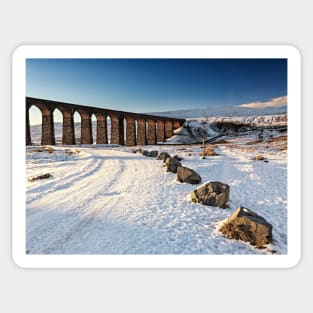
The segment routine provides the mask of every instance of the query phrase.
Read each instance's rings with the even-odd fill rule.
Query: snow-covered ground
[[[26,147],[26,249],[28,254],[270,254],[273,249],[278,254],[287,254],[287,156],[286,143],[284,139],[266,143],[254,143],[254,133],[246,136],[228,138],[227,143],[215,146],[218,156],[207,157],[203,161],[199,156],[201,147],[197,145],[189,146],[162,145],[143,147],[146,149],[164,151],[184,157],[182,164],[195,170],[201,175],[203,182],[219,180],[230,185],[230,209],[224,209],[192,203],[189,195],[197,186],[176,182],[176,174],[166,172],[161,161],[134,153],[132,148],[104,145],[77,146],[73,147],[56,146],[52,152],[34,152],[35,147]],[[273,244],[262,250],[256,249],[246,243],[227,239],[217,231],[218,223],[230,215],[239,206],[244,206],[265,217],[267,221],[273,225]],[[31,182],[27,179],[50,172],[51,178]],[[261,154],[268,158],[268,163],[250,160],[257,154]],[[66,153],[66,149],[72,149],[73,154]]]
[[[262,136],[265,137],[274,136],[278,134],[280,129],[287,129],[287,114],[281,114],[279,115],[251,116],[231,117],[212,117],[192,119],[188,119],[183,126],[174,131],[174,136],[167,140],[168,143],[176,144],[179,143],[188,144],[193,143],[202,142],[203,137],[199,135],[204,132],[206,141],[216,136],[222,136],[224,137],[232,134],[236,132],[242,135],[249,133],[257,133],[262,129]]]
[[[273,115],[261,115],[237,116],[233,117],[217,116],[202,118],[188,118],[183,127],[175,131],[176,136],[178,133],[180,136],[173,137],[167,142],[176,143],[189,143],[201,141],[194,131],[193,136],[190,137],[190,131],[187,130],[187,126],[193,130],[200,128],[204,128],[207,132],[208,138],[213,137],[223,132],[214,126],[217,123],[231,123],[244,125],[247,127],[272,127],[287,126],[287,114],[277,114]],[[33,144],[40,144],[41,140],[41,124],[31,126],[31,138]],[[54,124],[54,129],[56,141],[59,145],[62,141],[62,131],[63,123],[58,122]],[[79,144],[81,130],[80,129],[81,125],[80,122],[75,122],[75,138]],[[92,134],[94,143],[96,143],[97,122],[92,120]],[[107,128],[109,141],[110,143],[111,129],[111,125],[109,119]]]

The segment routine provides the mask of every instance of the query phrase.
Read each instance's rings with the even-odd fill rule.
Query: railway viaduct
[[[108,135],[107,118],[110,117],[111,123],[111,138],[110,143],[114,144],[132,146],[139,145],[156,144],[159,142],[165,142],[165,140],[173,135],[174,129],[178,128],[184,123],[184,119],[171,118],[137,113],[126,112],[67,103],[29,97],[26,97],[26,145],[32,145],[29,116],[29,109],[34,105],[42,112],[42,128],[41,145],[56,145],[54,130],[53,112],[56,108],[63,114],[63,125],[62,144],[67,145],[75,145],[77,141],[75,137],[74,124],[74,115],[77,111],[81,117],[81,133],[80,144],[93,144],[92,125],[91,118],[94,113],[97,121],[96,140],[96,144],[109,144]]]

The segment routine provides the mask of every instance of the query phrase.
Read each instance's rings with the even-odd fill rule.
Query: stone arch
[[[146,145],[148,141],[148,122],[149,121],[145,120],[145,131]]]
[[[75,110],[73,115],[74,125],[74,134],[75,142],[79,144],[81,144],[81,115],[79,111]]]
[[[89,144],[93,143],[93,134],[96,134],[96,143],[110,143],[122,145],[137,145],[155,144],[158,142],[162,142],[173,135],[173,130],[181,126],[185,120],[181,119],[174,119],[166,117],[161,117],[149,115],[132,113],[92,107],[41,99],[26,97],[26,145],[32,144],[31,131],[29,115],[32,106],[36,107],[41,117],[41,144],[55,144],[55,134],[54,119],[58,123],[58,118],[54,118],[55,114],[59,109],[63,116],[63,127],[62,144],[75,144],[75,130],[74,115],[76,116],[75,120],[80,128],[80,134],[76,137],[81,137],[81,144]],[[96,117],[97,123],[97,131],[92,131],[93,112]]]
[[[62,141],[63,135],[63,113],[59,108],[55,107],[53,110],[53,118],[54,128],[55,142],[56,144],[60,144],[63,143],[63,139]]]
[[[180,128],[182,126],[181,122],[177,121],[173,121],[173,128],[176,129]]]
[[[91,117],[91,113],[87,110],[85,110],[80,108],[76,110],[79,112],[79,113],[81,117],[81,144],[92,144],[92,130]]]
[[[156,124],[157,130],[156,129],[157,135],[157,142],[164,142],[165,140],[165,124],[163,120],[157,120]]]
[[[107,118],[106,114],[101,113],[97,113],[95,114],[96,118],[96,144],[106,144],[108,143],[107,128]]]
[[[40,108],[36,105],[34,104],[35,105],[30,105],[26,110],[26,144],[29,145],[39,145],[41,144],[42,134],[42,112]]]
[[[34,100],[27,103],[29,107],[34,106],[35,106],[40,110],[42,114],[41,133],[41,145],[55,145],[54,127],[53,118],[53,114],[54,106],[47,104],[42,103],[42,101],[38,100]]]
[[[74,145],[76,144],[75,137],[75,130],[74,113],[75,113],[72,107],[68,107],[60,106],[61,107],[56,106],[56,108],[62,112],[63,117],[62,124],[63,122],[62,133],[62,144],[65,145]],[[80,115],[79,118],[80,120]]]
[[[112,142],[111,137],[111,133],[112,123],[110,115],[107,115],[106,119],[107,131],[107,140],[108,144],[111,144]]]
[[[98,134],[97,127],[97,118],[95,113],[91,113],[90,115],[91,123],[91,139],[92,137],[91,143],[93,144],[97,143],[97,138]]]
[[[135,146],[136,144],[136,131],[135,120],[132,116],[126,115],[124,119],[125,119],[126,123],[124,124],[126,125],[124,131],[124,132],[126,135],[124,138],[125,145],[130,146]]]
[[[148,130],[147,143],[150,145],[155,145],[157,143],[156,138],[156,125],[155,120],[151,119],[148,119],[147,123],[148,125]]]
[[[127,120],[125,116],[123,116],[123,144],[126,145],[127,145],[127,141],[128,133],[127,135],[128,125]]]
[[[110,115],[111,119],[111,143],[113,144],[124,145],[124,137],[123,120],[124,116],[118,113],[113,113]]]
[[[137,132],[136,141],[138,145],[146,145],[146,123],[145,119],[138,117],[137,120]]]
[[[138,123],[137,119],[134,120],[135,126],[135,138],[136,144],[137,146],[138,138]]]
[[[166,139],[172,137],[173,135],[173,122],[168,120],[165,123],[165,137]]]

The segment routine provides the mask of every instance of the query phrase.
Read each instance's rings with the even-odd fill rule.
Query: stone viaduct
[[[151,144],[152,145],[162,142],[173,135],[173,131],[184,123],[185,119],[180,119],[143,114],[119,111],[113,110],[60,102],[48,100],[26,97],[26,145],[32,145],[29,117],[29,109],[34,105],[42,112],[42,128],[41,145],[56,145],[54,130],[54,126],[53,113],[56,108],[63,114],[63,125],[62,144],[67,145],[75,145],[76,141],[74,127],[74,115],[77,111],[81,117],[81,133],[80,144],[93,144],[92,125],[91,118],[94,113],[97,121],[96,144],[109,144],[108,135],[107,118],[110,117],[111,123],[111,138],[110,143],[115,144],[131,146]]]

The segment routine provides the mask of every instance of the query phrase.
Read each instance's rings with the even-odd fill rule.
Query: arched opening
[[[108,114],[107,119],[107,130],[108,144],[111,144],[111,123],[112,125],[111,120],[111,118]]]
[[[29,115],[30,131],[31,141],[33,145],[41,145],[42,129],[42,113],[40,109],[37,106],[33,105],[29,108]]]
[[[58,144],[62,144],[63,128],[63,115],[61,111],[59,109],[55,108],[53,112],[54,129],[55,139],[55,143]]]
[[[106,114],[98,113],[95,114],[96,120],[97,121],[93,121],[92,119],[92,123],[96,128],[96,132],[93,132],[93,138],[96,138],[96,144],[107,144],[107,118]]]
[[[149,134],[148,126],[148,122],[146,119],[145,121],[145,133],[146,143],[147,143],[149,136],[148,138]]]
[[[135,141],[137,145],[138,143],[138,122],[139,121],[135,120]]]
[[[155,135],[156,139],[155,140],[155,144],[159,143],[158,142],[158,135],[157,137],[158,133],[158,125],[157,121],[153,122],[155,123]]]
[[[123,119],[123,144],[126,145],[127,139],[127,121],[125,117]]]
[[[81,116],[79,112],[77,111],[75,111],[74,116],[74,131],[76,144],[81,144]]]
[[[96,144],[97,132],[97,119],[95,114],[92,114],[91,116],[91,120],[92,136],[92,143],[95,144]]]

